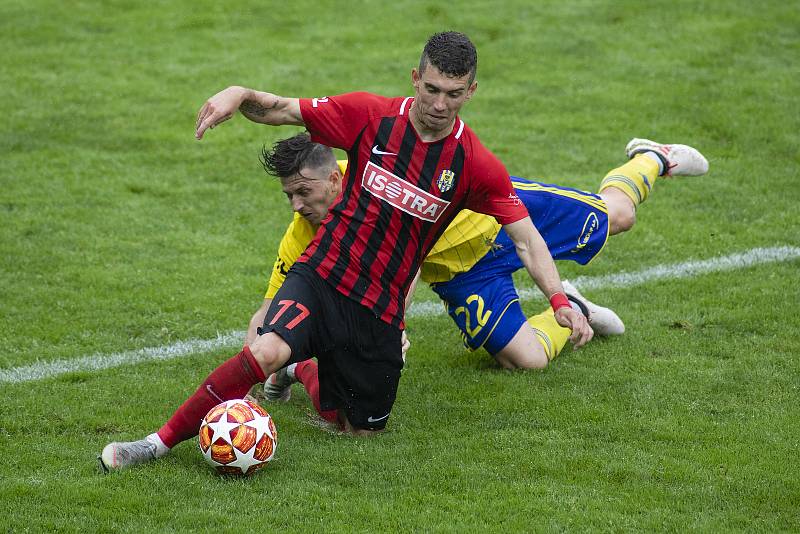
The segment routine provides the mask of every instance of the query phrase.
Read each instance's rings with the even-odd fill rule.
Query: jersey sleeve
[[[367,123],[374,109],[381,106],[385,98],[365,92],[356,92],[336,96],[308,99],[300,99],[300,108],[302,117],[312,141],[336,148],[348,150],[353,146],[357,137]]]
[[[279,245],[277,257],[273,267],[265,297],[265,299],[272,299],[282,285],[289,270],[306,248],[316,233],[316,229],[304,219],[299,214],[295,213],[295,217],[287,229]]]
[[[527,210],[513,188],[509,175],[505,167],[491,152],[479,145],[470,161],[468,170],[473,178],[471,189],[467,199],[466,207],[476,212],[492,215],[500,224],[505,225],[521,220],[529,215]]]

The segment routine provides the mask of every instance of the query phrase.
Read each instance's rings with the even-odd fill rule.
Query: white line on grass
[[[800,248],[788,246],[767,248],[755,248],[748,251],[704,260],[690,261],[676,264],[664,265],[659,265],[636,272],[629,273],[623,272],[602,276],[579,276],[570,280],[580,291],[604,288],[616,288],[636,286],[663,279],[678,279],[692,277],[714,272],[734,270],[761,264],[788,261],[800,258]],[[540,295],[537,290],[529,289],[524,289],[519,291],[521,298],[529,298]]]
[[[221,348],[243,343],[245,332],[234,331],[224,334],[219,334],[213,339],[180,341],[168,346],[152,347],[107,355],[97,354],[76,359],[62,360],[47,362],[37,362],[31,365],[0,370],[0,382],[15,383],[44,379],[71,372],[104,370],[110,368],[138,363],[145,361],[173,359],[195,353],[216,350]]]
[[[240,345],[244,340],[245,331],[234,331],[218,335],[215,339],[181,341],[168,346],[153,347],[107,355],[97,354],[76,359],[37,362],[30,365],[0,370],[0,383],[17,383],[45,379],[72,372],[101,370],[148,361],[173,359],[195,353],[212,351]],[[596,277],[580,276],[571,281],[581,290],[635,286],[658,280],[694,277],[702,274],[739,269],[761,264],[794,260],[800,257],[800,248],[787,246],[768,248],[756,248],[745,252],[714,258],[668,265],[661,265],[630,273],[625,272]],[[445,313],[441,302],[415,302],[407,313],[408,317],[425,317]],[[524,289],[520,291],[521,298],[539,298],[538,290]]]

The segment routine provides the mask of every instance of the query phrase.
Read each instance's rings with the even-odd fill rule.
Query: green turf
[[[210,132],[201,143],[193,140],[194,115],[206,98],[229,84],[243,84],[289,96],[320,96],[358,89],[393,95],[410,94],[410,75],[425,39],[438,29],[462,29],[479,48],[479,89],[461,115],[514,174],[594,190],[605,172],[623,161],[623,145],[633,136],[696,144],[711,160],[708,178],[659,182],[632,232],[614,238],[601,258],[586,268],[562,263],[565,276],[602,275],[774,246],[800,246],[800,100],[800,12],[793,2],[685,1],[461,2],[449,5],[432,2],[67,2],[7,0],[0,7],[0,315],[0,368],[166,345],[245,328],[261,297],[289,212],[277,184],[263,174],[257,159],[260,148],[299,129],[257,126],[239,117]],[[12,531],[389,531],[800,531],[800,337],[798,260],[624,289],[600,288],[587,296],[618,311],[629,329],[623,338],[596,341],[578,352],[567,351],[544,372],[501,372],[484,353],[465,353],[447,317],[410,319],[412,346],[387,434],[373,439],[349,439],[323,432],[309,421],[310,405],[299,391],[288,405],[270,406],[281,436],[275,461],[249,480],[222,480],[208,470],[193,444],[183,444],[161,463],[107,476],[100,476],[93,458],[109,440],[137,438],[155,429],[230,350],[16,384],[1,384],[0,425],[0,528]],[[544,301],[530,301],[525,310],[535,314]]]

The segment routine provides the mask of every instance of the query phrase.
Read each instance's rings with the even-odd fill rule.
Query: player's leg
[[[318,364],[310,359],[286,366],[270,376],[264,386],[265,396],[271,400],[289,399],[291,385],[298,381],[302,383],[317,412],[324,420],[336,424],[343,431],[358,435],[372,434],[384,428],[393,404],[402,367],[402,331],[376,317],[371,310],[341,294],[323,281],[316,289],[320,301],[318,315],[327,319],[318,325],[315,345],[309,345],[307,354],[318,354]]]
[[[613,186],[608,186],[599,193],[605,202],[608,210],[609,232],[609,236],[614,235],[630,230],[634,225],[636,221],[636,204],[621,190]]]
[[[516,254],[504,246],[480,261],[469,272],[459,275],[449,282],[433,284],[432,289],[446,302],[449,314],[461,332],[464,345],[471,350],[486,349],[502,367],[510,369],[543,369],[567,341],[569,330],[559,326],[550,311],[550,322],[535,330],[528,323],[519,303],[519,297],[514,287],[511,273],[504,270],[506,266],[514,264],[510,261]]]
[[[338,413],[337,422],[344,431],[358,435],[368,435],[383,431],[391,414],[404,362],[402,356],[402,331],[396,326],[382,320],[370,309],[330,288],[332,304],[326,321],[327,337],[317,346],[318,363],[320,414],[333,411]]]
[[[526,320],[517,304],[506,315],[496,331],[487,341],[484,347],[502,367],[509,369],[543,369],[559,354],[566,344],[570,334],[570,330],[559,325],[556,321],[551,308]],[[515,335],[500,348],[496,347],[503,342],[497,340],[503,331],[514,328],[514,324],[518,324]]]
[[[570,330],[559,325],[555,319],[552,309],[548,307],[541,313],[525,319],[522,311],[517,302],[513,303],[500,320],[484,344],[484,348],[504,367],[514,369],[544,368],[551,361],[559,355],[568,341]],[[614,311],[595,304],[579,293],[573,285],[564,280],[563,285],[570,302],[575,310],[585,315],[596,334],[606,336],[624,334],[624,324]],[[510,341],[504,341],[509,331],[516,331]]]
[[[632,139],[626,147],[626,155],[630,161],[608,173],[601,183],[600,195],[607,204],[610,232],[611,236],[628,230],[635,224],[637,207],[648,198],[659,176],[697,176],[705,174],[708,169],[708,162],[700,152],[690,146],[678,144],[662,144],[644,139]]]
[[[114,442],[106,445],[99,457],[101,467],[106,471],[124,468],[159,458],[167,454],[171,448],[197,434],[202,419],[211,408],[223,401],[244,397],[253,385],[264,381],[268,375],[285,365],[292,354],[308,354],[303,349],[307,343],[313,327],[313,321],[305,321],[314,307],[313,293],[302,278],[288,275],[286,281],[276,297],[277,306],[272,307],[265,318],[265,327],[279,332],[266,332],[235,356],[226,361],[214,370],[193,394],[181,405],[158,431],[140,440],[132,442]],[[302,349],[293,351],[292,346]]]
[[[284,367],[271,375],[264,383],[263,389],[265,398],[270,401],[276,401],[287,402],[291,396],[291,385],[297,382],[302,384],[317,413],[323,419],[332,423],[338,423],[338,413],[334,410],[322,410],[320,404],[318,366],[313,358]]]
[[[638,154],[625,164],[608,172],[601,183],[599,194],[606,204],[608,212],[609,226],[609,234],[613,235],[630,230],[636,222],[636,213],[638,206],[648,198],[653,186],[664,167],[660,162],[659,158],[652,154]]]
[[[159,458],[167,454],[172,447],[197,435],[202,419],[211,408],[224,401],[244,397],[252,385],[264,380],[265,372],[261,362],[257,361],[249,347],[245,346],[242,351],[216,368],[190,397],[181,405],[158,431],[141,440],[130,442],[112,442],[103,449],[100,456],[101,467],[105,470],[120,469]],[[267,369],[277,365],[278,359],[274,357]]]

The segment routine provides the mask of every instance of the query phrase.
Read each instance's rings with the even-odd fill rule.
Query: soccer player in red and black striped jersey
[[[572,330],[571,341],[578,348],[593,336],[585,317],[570,307],[549,251],[512,187],[507,170],[458,116],[460,108],[476,91],[477,52],[468,38],[459,32],[442,32],[431,37],[423,50],[418,69],[411,70],[415,97],[388,98],[362,92],[311,99],[288,98],[240,87],[230,87],[210,98],[198,113],[196,137],[233,116],[237,109],[252,121],[270,125],[305,125],[314,141],[347,151],[349,164],[341,192],[305,253],[291,269],[267,314],[258,338],[233,358],[219,366],[158,432],[133,444],[152,443],[153,457],[164,454],[174,445],[195,435],[206,411],[223,400],[244,397],[250,387],[278,369],[314,354],[318,358],[322,409],[338,411],[341,428],[360,434],[383,430],[391,411],[402,367],[401,344],[405,295],[423,259],[451,220],[464,208],[494,216],[505,228],[530,276],[550,300],[558,323]],[[132,446],[113,442],[105,448],[100,458],[106,468],[129,466]]]

